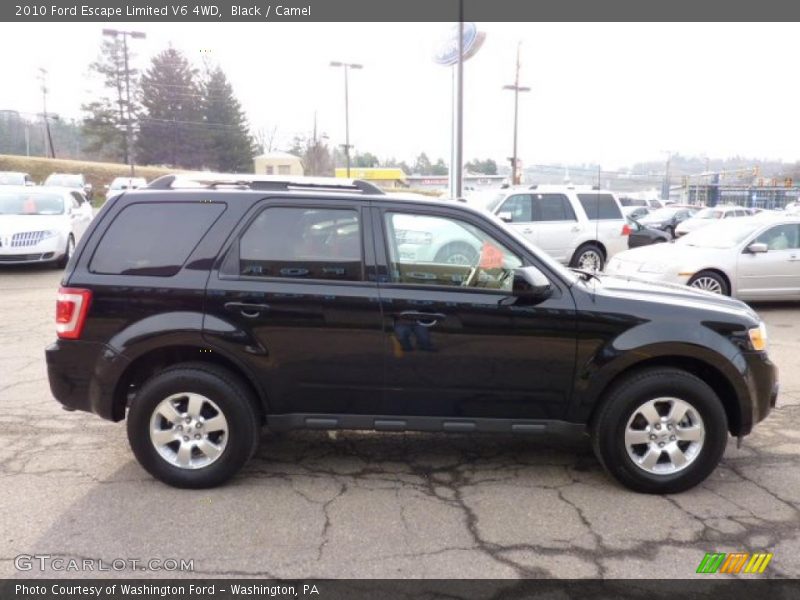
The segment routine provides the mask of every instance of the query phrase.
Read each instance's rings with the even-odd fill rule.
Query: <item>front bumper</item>
[[[63,340],[59,339],[45,349],[49,383],[53,395],[66,409],[92,412],[106,419],[117,421],[124,417],[124,406],[117,406],[113,399],[117,380],[116,373],[120,372],[128,361],[105,344],[78,340]]]
[[[742,414],[742,419],[740,435],[746,435],[750,433],[753,426],[766,418],[771,410],[776,407],[779,391],[778,367],[770,360],[766,352],[747,352],[742,354],[746,365],[745,377],[751,401],[750,414]]]
[[[0,246],[0,265],[5,264],[27,264],[44,263],[57,260],[64,255],[66,248],[66,238],[62,239],[62,235],[45,239],[35,244],[19,246],[6,245]]]

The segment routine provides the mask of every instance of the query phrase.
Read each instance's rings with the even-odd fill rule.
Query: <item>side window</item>
[[[576,217],[567,197],[562,194],[535,194],[533,197],[533,212],[535,221],[575,221]]]
[[[239,273],[244,276],[346,281],[363,281],[361,234],[358,211],[341,209],[270,207],[263,210],[250,225],[240,240],[240,256]]]
[[[74,209],[78,209],[80,208],[82,203],[82,199],[79,194],[75,193],[71,193],[72,201],[72,208]]]
[[[578,198],[589,220],[596,220],[619,219],[623,218],[619,207],[611,194],[601,193],[580,193]]]
[[[177,274],[193,250],[226,207],[219,203],[172,203],[151,201],[146,204],[132,204],[123,209],[116,217],[104,234],[91,260],[89,270],[94,273],[107,274],[140,275],[168,277]]]
[[[769,250],[772,251],[792,249],[796,249],[800,248],[800,225],[796,224],[782,224],[771,228],[759,235],[755,242],[766,244]]]
[[[514,270],[522,265],[521,259],[487,233],[469,223],[456,218],[391,212],[386,214],[385,221],[390,261],[391,280],[395,283],[438,286],[469,287],[511,291]]]
[[[503,204],[497,213],[510,213],[512,222],[529,222],[533,220],[532,209],[532,203],[531,196],[526,194],[517,194],[509,197]]]

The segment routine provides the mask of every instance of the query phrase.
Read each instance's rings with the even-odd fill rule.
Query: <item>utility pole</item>
[[[351,68],[359,70],[363,68],[363,65],[355,63],[345,63],[337,61],[330,61],[330,67],[342,67],[344,72],[345,107],[345,142],[344,147],[346,159],[347,178],[350,178],[351,163],[350,152],[351,146],[349,140],[349,95],[348,72]]]
[[[135,39],[145,39],[147,35],[143,32],[133,31],[125,31],[113,29],[103,29],[103,35],[116,38],[121,35],[123,39],[124,67],[125,73],[126,109],[127,115],[125,119],[126,131],[126,151],[127,157],[130,167],[130,176],[135,177],[135,164],[133,142],[132,117],[131,110],[130,85],[130,78],[129,57],[127,41],[128,37]]]
[[[669,200],[670,192],[670,171],[672,151],[661,151],[667,154],[667,158],[665,166],[665,176],[664,183],[662,187],[662,200]]]
[[[47,108],[47,95],[48,91],[47,84],[47,76],[48,72],[45,68],[39,68],[40,73],[38,77],[41,82],[41,88],[43,99],[43,110],[42,114],[43,124],[43,152],[46,158],[55,158],[55,154],[49,124]]]
[[[512,180],[512,185],[517,185],[521,182],[517,167],[518,161],[518,108],[519,92],[529,92],[531,87],[520,86],[519,82],[520,68],[520,50],[521,42],[518,42],[517,46],[515,76],[515,81],[513,85],[508,85],[502,86],[504,90],[514,90],[514,113],[513,136],[513,154],[511,158]]]

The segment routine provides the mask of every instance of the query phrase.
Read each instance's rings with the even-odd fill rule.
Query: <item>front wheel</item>
[[[728,283],[719,273],[712,271],[701,271],[693,276],[689,281],[687,285],[694,288],[715,293],[726,296],[730,295],[730,291]]]
[[[715,392],[704,382],[690,373],[676,368],[656,368],[639,372],[620,381],[607,395],[593,423],[592,438],[594,451],[604,468],[620,483],[637,492],[659,494],[678,493],[693,487],[708,477],[720,461],[727,443],[727,418],[723,407]]]
[[[147,380],[135,398],[128,414],[127,429],[130,445],[138,461],[151,475],[172,486],[183,488],[207,488],[221,484],[234,475],[255,452],[259,438],[259,425],[252,393],[240,379],[228,371],[215,365],[195,363],[185,363],[165,370]]]

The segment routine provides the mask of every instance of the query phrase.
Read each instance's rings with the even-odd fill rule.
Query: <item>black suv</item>
[[[388,195],[366,182],[337,179],[219,179],[186,182],[169,175],[140,190],[124,192],[104,206],[81,241],[65,273],[57,304],[57,341],[46,350],[51,392],[66,408],[90,411],[113,421],[125,420],[132,450],[146,471],[173,486],[197,488],[218,485],[234,475],[256,451],[261,428],[365,429],[384,431],[493,432],[532,436],[589,434],[600,462],[619,482],[639,492],[670,493],[688,489],[708,477],[722,456],[729,435],[746,436],[777,402],[777,373],[766,352],[766,330],[755,313],[740,301],[682,287],[669,287],[566,269],[489,215],[462,204]]]

